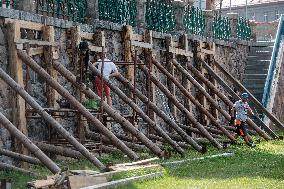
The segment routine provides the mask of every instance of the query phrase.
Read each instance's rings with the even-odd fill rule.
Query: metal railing
[[[67,19],[74,21],[83,22],[86,16],[87,0],[35,0],[36,10],[36,14],[41,14],[47,16],[60,18]]]
[[[270,99],[271,94],[273,79],[275,75],[276,64],[276,60],[279,53],[279,49],[281,41],[282,41],[282,36],[284,35],[284,31],[283,14],[280,19],[276,36],[273,50],[272,54],[269,68],[268,73],[265,84],[263,96],[262,101],[262,105],[263,103],[264,107],[268,108],[268,103]]]
[[[183,23],[186,31],[193,34],[199,35],[203,35],[205,30],[205,17],[204,12],[200,9],[188,5],[185,9],[184,14],[184,16]]]
[[[216,14],[214,18],[213,25],[213,29],[212,27],[213,33],[213,37],[216,39],[225,40],[229,40],[229,39],[231,36],[231,30],[230,19],[227,17]]]
[[[251,29],[248,21],[243,18],[239,18],[236,28],[236,31],[232,31],[230,19],[219,14],[215,14],[213,18],[213,24],[211,28],[207,28],[206,23],[211,22],[208,19],[212,20],[212,17],[208,18],[202,10],[189,5],[180,9],[174,4],[172,0],[147,0],[143,8],[145,8],[144,12],[145,26],[147,29],[164,33],[169,33],[175,30],[178,22],[177,19],[182,19],[181,22],[184,31],[188,33],[202,36],[205,35],[205,30],[212,30],[213,38],[223,40],[229,40],[232,35],[232,32],[237,33],[237,38],[241,40],[250,40],[251,36]],[[88,20],[87,15],[89,0],[31,0],[34,4],[34,10],[37,14],[80,22],[84,22]],[[138,0],[98,0],[97,10],[94,6],[94,11],[98,11],[99,19],[120,24],[126,24],[136,26],[138,14]],[[23,6],[16,6],[23,2],[20,0],[0,0],[0,7],[15,9]],[[175,18],[178,12],[184,18]]]
[[[99,19],[109,21],[116,23],[123,24],[125,23],[134,26],[136,25],[136,17],[137,11],[136,4],[136,0],[100,0],[98,1],[99,5],[98,4],[99,12]]]
[[[7,8],[15,8],[15,0],[0,0],[0,7]]]
[[[146,9],[145,20],[146,18],[146,25],[147,29],[148,29],[161,32],[169,32],[174,30],[176,26],[176,23],[173,4],[169,1],[161,0],[147,0]]]

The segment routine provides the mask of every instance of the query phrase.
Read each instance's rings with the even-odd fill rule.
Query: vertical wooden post
[[[71,28],[71,39],[72,53],[73,51],[72,58],[72,65],[75,71],[77,72],[78,70],[78,62],[79,60],[78,47],[81,41],[80,30],[80,26],[76,26]]]
[[[174,47],[173,45],[172,36],[168,37],[167,36],[165,40],[166,42],[167,53],[166,56],[166,68],[169,73],[171,73],[171,75],[175,76],[174,69],[174,65],[173,67],[172,61],[174,57],[174,54],[170,52],[170,48]],[[172,95],[175,97],[176,95],[175,85],[173,83],[170,79],[167,79],[167,86]],[[176,107],[173,103],[169,102],[168,101],[169,107],[174,118],[178,117],[177,116],[177,111]]]
[[[20,58],[18,57],[17,52],[15,41],[21,39],[20,26],[17,22],[14,23],[10,23],[7,25],[8,31],[8,49],[9,57],[10,73],[12,77],[20,86],[24,87],[23,74],[23,64]],[[21,132],[27,136],[28,133],[27,128],[27,122],[25,114],[26,112],[26,108],[24,99],[20,97],[21,96],[14,92],[13,91],[11,96],[12,108],[12,122]],[[23,146],[21,142],[16,139],[15,140],[15,152],[25,155],[29,154],[27,149]],[[29,164],[25,163],[20,164],[23,168],[27,168]]]
[[[53,53],[55,50],[55,48],[50,46],[45,46],[44,49],[45,64],[47,65],[47,71],[50,75],[52,77],[57,80],[57,74],[56,70],[53,69]],[[49,108],[55,108],[56,104],[56,99],[58,98],[58,94],[51,86],[47,85],[46,98],[47,96],[47,104]],[[52,26],[45,26],[43,30],[43,38],[45,41],[54,42],[55,42],[55,34],[54,27]],[[53,137],[53,131],[51,125],[48,125],[49,133],[49,140],[52,141]]]
[[[180,37],[179,44],[180,48],[184,49],[187,53],[189,49],[188,46],[188,38],[187,34],[185,34]],[[186,76],[183,73],[182,78],[182,83],[185,88],[190,92],[191,90],[191,84],[188,80]],[[191,101],[187,98],[185,97],[184,101],[184,105],[186,109],[188,109],[189,112],[192,112],[192,105]],[[185,69],[188,70],[187,65],[188,63],[189,65],[190,61],[188,57],[185,57],[185,60],[186,64],[183,64]],[[184,124],[187,125],[189,125],[190,124],[188,120],[186,119]]]
[[[0,188],[1,189],[12,189],[12,184],[10,179],[1,179]]]
[[[208,109],[208,106],[207,101],[204,95],[200,92],[199,91],[196,95],[197,98],[200,103],[201,104],[202,104],[204,108]],[[202,59],[203,61],[205,58],[205,54],[203,53],[201,53],[201,49],[205,47],[205,44],[203,42],[199,41],[199,46],[196,48],[198,48],[197,53],[198,58]],[[207,124],[208,126],[208,121],[209,121],[205,115],[201,112],[199,112],[199,117],[198,121],[202,124],[206,126]],[[196,63],[196,67],[201,73],[204,77],[208,78],[208,74],[207,74],[205,69],[204,69],[200,63],[200,62],[197,61]],[[202,82],[202,87],[205,88],[207,87]],[[196,44],[197,46],[197,43]]]
[[[156,87],[153,82],[151,82],[150,78],[150,74],[149,74],[147,79],[147,83],[146,83],[148,91],[148,96],[149,102],[156,104]],[[153,52],[152,49],[144,49],[145,55],[145,61],[147,65],[148,63],[148,67],[151,73],[155,72],[154,71],[154,67],[152,63]],[[144,42],[147,43],[153,44],[153,40],[152,31],[148,30],[146,30],[144,34]],[[147,108],[148,115],[155,123],[156,119],[156,115],[154,111],[148,105]],[[148,131],[149,134],[153,133],[153,129],[148,129],[149,133]]]
[[[133,33],[132,26],[124,26],[123,33],[123,37],[122,35],[123,40],[124,54],[124,60],[127,62],[131,62],[133,61],[132,56],[132,49],[130,39],[131,41]],[[134,82],[134,67],[133,65],[129,65],[128,67],[127,65],[126,77],[130,82],[132,85]],[[132,98],[132,93],[131,96]]]
[[[214,55],[210,54],[206,55],[207,57],[207,59],[209,64],[216,73],[217,70],[215,64],[213,63],[214,59]],[[218,118],[218,111],[214,106],[210,106],[210,112],[217,120]],[[209,77],[209,80],[213,85],[217,87],[217,83],[215,79],[209,74],[208,73]],[[215,51],[215,44],[213,43],[208,43],[208,50],[213,50],[214,53]],[[209,90],[209,92],[212,98],[217,102],[217,97],[216,93],[215,93],[211,90]]]

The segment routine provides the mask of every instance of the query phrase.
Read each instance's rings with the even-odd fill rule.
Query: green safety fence
[[[213,22],[213,28],[212,26],[213,33],[213,37],[216,39],[225,40],[229,40],[229,39],[231,36],[231,32],[230,19],[227,17],[216,14],[214,17]]]
[[[185,7],[184,13],[184,17],[183,21],[184,25],[186,31],[191,33],[194,34],[199,35],[203,35],[205,30],[205,17],[204,12],[200,9],[199,9],[189,5]]]
[[[87,0],[36,0],[36,13],[54,17],[68,19],[74,21],[83,22],[85,19],[87,7]]]
[[[100,108],[100,101],[93,99],[89,99],[84,102],[83,103],[84,107],[88,109],[90,109],[99,110]]]
[[[0,7],[3,8],[14,8],[15,6],[15,2],[16,4],[15,0],[0,0]]]
[[[147,0],[146,9],[146,16],[145,14],[146,25],[147,29],[148,29],[160,32],[169,32],[174,30],[176,26],[176,22],[175,18],[174,9],[172,2],[173,1],[159,0]]]
[[[250,25],[248,20],[242,17],[240,17],[238,18],[237,29],[237,35],[238,39],[245,40],[250,40],[252,32],[251,29]]]
[[[136,25],[136,17],[137,11],[136,4],[136,0],[98,0],[99,13],[99,17],[100,19],[117,23],[122,24],[126,23],[127,24],[134,26]]]

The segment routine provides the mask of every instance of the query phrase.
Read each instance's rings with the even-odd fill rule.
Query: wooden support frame
[[[14,41],[20,40],[21,36],[20,35],[20,25],[17,21],[13,23],[9,23],[7,24],[8,34],[8,49],[9,57],[10,72],[12,77],[19,85],[23,87],[24,86],[23,73],[23,64],[20,58],[18,57],[16,43],[15,45]],[[12,107],[12,111],[14,112],[12,116],[12,122],[23,134],[27,136],[28,132],[27,129],[27,122],[25,114],[26,105],[24,99],[17,94],[13,92],[11,96]],[[28,151],[19,140],[15,139],[15,152],[25,155],[29,155]],[[20,165],[24,168],[28,168],[28,164],[27,163],[23,163]]]
[[[148,30],[147,29],[144,33],[144,42],[150,44],[148,45],[152,47],[150,48],[146,48],[144,49],[145,59],[147,65],[150,72],[150,73],[154,73],[154,67],[152,63],[152,59],[153,53],[152,49],[153,45],[153,35],[152,31]],[[147,95],[149,102],[147,105],[147,112],[149,117],[155,122],[156,122],[156,115],[154,111],[150,108],[149,103],[151,102],[156,105],[156,87],[149,77],[148,76],[146,85],[147,87]],[[153,133],[153,129],[149,128],[148,129],[148,135]]]
[[[184,50],[182,49],[178,49],[174,47],[174,44],[172,36],[169,36],[165,38],[166,46],[166,68],[169,73],[171,73],[171,75],[175,76],[175,69],[172,63],[172,61],[175,57],[179,50]],[[171,80],[167,78],[167,87],[173,96],[175,99],[176,97],[176,88],[172,81]],[[170,109],[172,115],[176,120],[177,116],[177,109],[175,105],[170,101],[168,101],[168,105]],[[173,49],[177,49],[175,51],[171,50]]]

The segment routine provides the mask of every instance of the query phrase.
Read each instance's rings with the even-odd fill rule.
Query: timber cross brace
[[[91,62],[95,57],[96,53],[101,53],[103,65],[108,50],[104,31],[98,30],[94,33],[82,32],[79,26],[69,28],[66,33],[66,47],[56,41],[56,31],[54,27],[25,21],[6,19],[5,23],[9,32],[8,41],[10,61],[10,76],[1,69],[0,76],[14,91],[13,106],[13,114],[11,122],[0,112],[0,122],[16,139],[16,152],[0,150],[0,154],[14,158],[27,163],[44,165],[54,173],[62,171],[45,153],[51,153],[79,159],[85,158],[103,171],[106,167],[91,151],[99,153],[113,151],[121,151],[132,159],[139,159],[139,151],[146,150],[155,155],[161,157],[165,156],[165,146],[170,145],[172,149],[179,153],[184,155],[184,149],[190,147],[201,152],[205,151],[203,144],[209,142],[218,148],[222,148],[222,142],[235,141],[232,135],[234,128],[225,125],[223,120],[229,120],[230,116],[226,110],[232,107],[232,103],[220,89],[220,85],[231,95],[239,98],[219,75],[220,70],[230,81],[242,91],[247,90],[214,60],[215,43],[195,42],[189,39],[187,35],[181,35],[176,42],[173,36],[169,36],[164,39],[164,48],[160,51],[154,48],[155,40],[151,31],[146,30],[143,35],[136,34],[130,26],[125,26],[121,34],[123,45],[123,61],[113,61],[117,66],[126,67],[125,77],[121,74],[115,78],[122,85],[118,85],[104,77],[101,81],[107,84],[115,95],[131,109],[130,114],[126,115],[104,102],[103,92],[100,97],[93,91],[88,82],[87,74],[102,75],[102,70],[98,70]],[[43,119],[48,129],[48,141],[31,141],[27,138],[28,134],[27,126],[29,121],[36,119]],[[266,140],[279,137],[261,121],[261,128],[253,120],[249,120],[249,124],[254,131]],[[33,85],[40,80],[46,100],[45,105],[40,105],[35,98],[30,95]],[[75,131],[73,135],[65,129],[61,121],[68,118],[73,118],[75,127]],[[254,104],[261,107],[263,111],[279,128],[283,128],[282,124],[270,113],[254,100]],[[83,105],[88,100],[94,100],[100,103],[99,110],[89,109]],[[66,49],[70,61],[70,65],[63,64],[60,52]],[[126,135],[114,132],[112,122],[118,123]],[[88,54],[80,49],[81,42],[88,42]],[[227,106],[220,107],[219,100],[224,102]],[[142,73],[144,83],[138,80]],[[157,99],[162,98],[163,103]],[[91,61],[86,61],[87,56]]]

